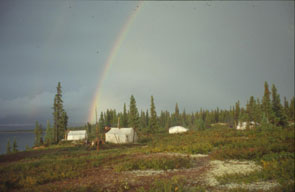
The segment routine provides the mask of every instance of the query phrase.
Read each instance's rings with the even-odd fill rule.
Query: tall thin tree
[[[130,102],[129,123],[128,121],[129,126],[133,127],[134,129],[138,129],[139,125],[139,115],[138,110],[137,108],[135,99],[133,95],[131,95]]]
[[[154,100],[153,96],[151,96],[151,104],[150,113],[151,115],[149,124],[150,128],[150,132],[154,133],[158,131],[159,126],[158,125],[157,116],[155,107]]]
[[[56,88],[57,90],[57,92],[54,98],[53,112],[54,128],[54,142],[57,143],[62,139],[64,138],[64,134],[66,129],[66,124],[67,126],[68,119],[67,115],[64,110],[63,105],[62,95],[61,84],[59,81],[58,84]]]
[[[265,80],[264,87],[264,95],[262,99],[262,111],[265,115],[266,118],[269,122],[270,118],[272,111],[271,106],[270,93],[268,84]]]
[[[277,90],[274,84],[272,86],[272,108],[273,114],[272,123],[275,125],[285,127],[287,124],[287,119],[286,114],[285,114],[280,100],[280,96],[277,92]]]

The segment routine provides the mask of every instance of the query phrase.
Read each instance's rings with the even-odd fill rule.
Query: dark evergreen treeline
[[[169,127],[179,125],[195,130],[203,130],[211,127],[212,124],[217,123],[225,123],[231,127],[236,127],[239,122],[254,122],[267,127],[275,126],[278,127],[285,127],[288,125],[288,121],[294,121],[294,99],[294,95],[289,102],[285,96],[283,102],[281,102],[281,98],[277,91],[277,88],[273,84],[270,91],[267,81],[264,85],[264,93],[262,99],[251,96],[247,102],[246,106],[241,106],[239,100],[229,109],[219,109],[218,107],[214,110],[208,110],[200,109],[199,111],[187,114],[185,108],[181,113],[178,104],[176,103],[174,112],[165,111],[161,111],[160,114],[157,114],[153,96],[151,96],[150,105],[150,109],[146,111],[139,111],[137,107],[135,97],[131,95],[129,104],[128,106],[124,103],[122,112],[118,112],[114,109],[108,109],[100,114],[98,124],[99,132],[102,133],[105,127],[132,127],[142,133],[149,133],[166,132]],[[68,117],[63,107],[61,84],[58,82],[57,93],[54,99],[53,112],[54,122],[52,127],[49,122],[47,122],[46,133],[43,142],[42,135],[42,126],[36,121],[35,134],[35,147],[44,144],[48,144],[57,143],[66,136]],[[88,132],[89,136],[93,136],[96,135],[96,126],[88,123],[84,127]]]
[[[238,100],[233,107],[232,105],[229,110],[224,110],[217,108],[211,111],[202,109],[200,111],[192,113],[186,113],[185,109],[180,113],[178,104],[176,103],[174,112],[165,111],[161,111],[159,115],[157,115],[153,95],[151,98],[150,110],[146,111],[139,111],[136,105],[135,97],[131,95],[129,106],[129,109],[127,109],[125,102],[123,106],[123,112],[118,112],[113,109],[108,109],[100,114],[98,125],[101,130],[103,130],[105,126],[114,127],[133,127],[142,132],[153,133],[166,131],[169,127],[179,125],[195,130],[202,130],[208,128],[210,128],[211,124],[218,123],[225,123],[234,128],[241,121],[249,122],[253,121],[259,124],[267,124],[270,126],[276,126],[285,127],[288,125],[288,121],[294,121],[294,97],[290,100],[290,104],[285,97],[282,105],[280,97],[275,86],[273,84],[270,92],[268,84],[266,81],[264,87],[264,94],[262,99],[251,96],[247,102],[246,106],[242,107]],[[88,122],[87,129],[91,132],[92,127]]]
[[[10,145],[10,141],[9,138],[6,146],[6,152],[7,154],[12,153],[18,152],[18,148],[17,150],[18,146],[16,142],[16,139],[14,138],[12,146],[12,149]]]

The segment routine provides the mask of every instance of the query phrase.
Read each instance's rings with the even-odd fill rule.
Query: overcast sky
[[[122,111],[124,101],[128,104],[131,93],[135,96],[139,110],[149,109],[151,94],[155,99],[157,111],[164,110],[173,111],[177,101],[181,110],[185,108],[187,112],[197,111],[201,108],[210,109],[218,108],[227,109],[239,99],[243,105],[251,95],[262,98],[264,81],[275,84],[281,96],[290,99],[294,94],[294,1],[273,1],[181,2],[166,2],[146,1],[141,4],[139,10],[137,1],[29,1],[0,1],[0,129],[14,126],[31,125],[36,119],[44,123],[47,119],[52,120],[52,106],[58,80],[62,85],[64,106],[69,116],[70,125],[86,124],[92,99],[108,58],[119,34],[130,15],[137,11],[133,21],[128,28],[121,45],[102,83],[99,111],[112,108]]]

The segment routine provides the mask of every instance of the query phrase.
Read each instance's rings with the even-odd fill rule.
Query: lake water
[[[34,138],[35,136],[33,132],[0,132],[0,154],[5,154],[6,152],[6,148],[8,140],[9,138],[11,147],[12,149],[12,145],[15,137],[16,141],[18,148],[16,148],[20,151],[21,151],[25,150],[26,146],[32,147],[34,143]]]

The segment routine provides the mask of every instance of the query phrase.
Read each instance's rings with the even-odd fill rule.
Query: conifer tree
[[[14,138],[12,150],[12,152],[17,152],[18,151],[17,146],[18,148],[16,141],[16,139]]]
[[[154,99],[152,95],[151,98],[151,104],[150,113],[151,115],[149,124],[150,132],[153,133],[157,132],[159,127],[158,124],[157,120],[157,116],[155,108]]]
[[[143,111],[141,111],[140,120],[140,130],[142,130],[146,128],[147,128],[146,121],[145,112]]]
[[[11,153],[11,149],[10,142],[9,138],[7,144],[6,148],[6,152],[7,154]]]
[[[219,108],[217,106],[216,112],[215,110],[214,117],[215,123],[218,123],[219,121],[219,114],[220,116],[219,112]]]
[[[246,107],[247,115],[249,123],[251,121],[255,121],[256,119],[255,114],[256,110],[255,112],[256,106],[256,101],[255,101],[253,96],[251,96],[249,102]]]
[[[126,108],[126,103],[124,103],[123,111],[122,120],[122,127],[128,127],[128,116]]]
[[[136,106],[136,102],[134,96],[132,95],[131,94],[130,103],[129,117],[128,122],[129,126],[135,129],[138,129],[139,125],[139,117],[138,110]]]
[[[260,123],[262,119],[262,113],[261,104],[259,98],[257,98],[255,107],[255,111],[254,118],[255,116],[254,120],[255,122]]]
[[[273,114],[272,123],[275,125],[285,127],[287,124],[287,118],[283,110],[283,108],[280,101],[280,96],[277,92],[277,90],[274,84],[272,86],[272,108]]]
[[[39,145],[43,145],[44,144],[43,139],[43,128],[41,124],[39,124],[39,134],[40,136],[39,141]]]
[[[112,115],[110,110],[108,108],[104,116],[104,122],[105,126],[111,127]]]
[[[197,130],[204,130],[205,128],[205,124],[202,118],[200,118],[195,121],[195,126]]]
[[[53,142],[56,143],[58,142],[58,123],[59,119],[57,109],[57,100],[55,95],[53,109],[54,110],[53,115],[53,122],[54,120],[53,129]]]
[[[187,127],[188,125],[188,118],[185,110],[184,108],[181,119],[182,124],[181,122],[182,126]]]
[[[174,116],[173,121],[173,125],[178,126],[176,125],[181,125],[181,120],[179,112],[178,102],[177,104],[176,102]]]
[[[265,115],[267,120],[270,120],[272,113],[270,98],[270,94],[269,87],[267,82],[265,82],[264,85],[264,95],[262,101],[262,111]]]
[[[60,140],[64,138],[65,140],[66,134],[65,136],[67,129],[68,121],[68,117],[66,112],[63,110],[62,112],[61,119],[61,123],[60,136]]]
[[[101,112],[98,124],[99,129],[100,133],[102,133],[105,127],[106,126],[107,126],[104,119],[103,112]]]
[[[146,116],[145,114],[146,123],[146,127],[149,127],[149,113],[147,109],[146,111]]]
[[[92,130],[91,125],[88,121],[86,125],[87,135],[90,136],[92,132]]]
[[[284,112],[287,116],[288,118],[289,112],[289,104],[285,96],[284,98]]]
[[[54,140],[53,129],[51,126],[49,121],[47,119],[47,123],[45,137],[44,141],[45,139],[45,144],[49,145],[53,143]]]
[[[293,96],[290,102],[289,111],[289,119],[294,122],[295,118],[295,97]]]
[[[112,126],[114,126],[118,127],[118,117],[115,109],[111,110],[111,118]]]
[[[240,112],[240,104],[239,100],[238,100],[235,105],[234,112],[234,116],[235,128],[237,126],[239,122]]]
[[[35,136],[34,146],[35,144],[35,146],[39,146],[40,144],[41,135],[40,130],[40,126],[38,122],[39,121],[36,121],[35,126],[34,132]]]
[[[59,81],[56,90],[57,88],[57,94],[55,95],[53,109],[54,130],[54,142],[57,143],[63,138],[64,138],[64,134],[66,130],[67,127],[66,127],[68,120],[67,114],[65,112],[63,107],[62,92],[61,88],[61,84]]]

